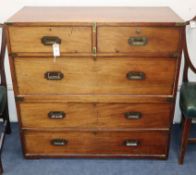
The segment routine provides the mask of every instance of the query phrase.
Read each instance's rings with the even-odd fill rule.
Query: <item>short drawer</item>
[[[159,53],[169,53],[176,52],[179,46],[180,36],[180,32],[179,28],[157,27],[114,27],[105,26],[101,27],[98,27],[98,36],[97,40],[98,46],[98,52],[103,53],[141,53],[141,57],[144,53],[153,53],[159,55],[161,54]]]
[[[9,28],[10,44],[12,53],[13,52],[22,53],[30,53],[28,54],[35,53],[53,53],[52,48],[52,44],[55,43],[60,43],[60,50],[63,54],[63,52],[70,53],[87,53],[91,52],[92,47],[91,46],[91,40],[92,42],[91,35],[92,31],[91,27],[17,27],[13,26]]]
[[[173,87],[176,75],[177,60],[172,58],[100,58],[95,61],[91,58],[64,58],[62,57],[57,59],[56,63],[53,62],[52,58],[20,58],[18,57],[14,59],[16,76],[19,94],[32,94],[30,95],[39,94],[86,94],[121,94],[125,95],[129,94],[140,95],[171,95],[173,92]]]
[[[19,106],[20,110],[21,122],[23,128],[77,128],[87,128],[91,127],[92,128],[96,126],[97,122],[97,117],[95,112],[95,108],[94,104],[86,103],[33,103],[20,103]]]
[[[144,128],[153,129],[163,128],[167,129],[170,127],[171,119],[171,111],[172,107],[171,104],[167,103],[162,104],[158,103],[150,104],[143,104],[141,103],[137,104],[131,103],[129,104],[97,104],[97,108],[99,116],[98,120],[99,122],[99,127],[102,128],[107,128],[114,129],[118,128],[125,129],[140,129]]]
[[[92,157],[101,156],[105,156],[140,157],[166,157],[167,151],[168,136],[168,132],[158,131],[150,132],[152,131],[140,132],[142,131],[122,132],[102,132],[104,131],[96,132],[79,132],[75,131],[71,132],[67,131],[61,132],[54,131],[46,132],[33,132],[26,130],[28,131],[24,131],[24,135],[25,155],[28,156],[60,156],[58,157],[67,156],[94,156]]]

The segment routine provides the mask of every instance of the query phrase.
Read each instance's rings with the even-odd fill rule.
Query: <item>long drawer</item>
[[[31,54],[32,53],[51,53],[52,55],[52,44],[55,43],[59,43],[60,45],[60,50],[61,52],[72,53],[90,53],[92,50],[92,41],[91,34],[92,36],[92,31],[91,27],[20,27],[12,26],[14,27],[9,27],[10,42],[11,50],[12,52],[27,53]]]
[[[56,94],[109,94],[113,95],[117,94],[130,95],[132,94],[137,95],[169,95],[173,94],[173,87],[176,75],[176,59],[170,58],[100,58],[95,61],[91,58],[58,58],[56,62],[53,62],[52,58],[22,58],[18,57],[14,59],[16,76],[17,83],[19,94],[29,94],[33,95],[38,94],[48,94],[52,95]]]
[[[79,132],[75,131],[71,132],[57,132],[53,131],[45,132],[33,132],[28,130],[23,133],[25,156],[123,156],[121,157],[135,156],[140,157],[138,156],[146,157],[144,156],[159,157],[166,157],[167,151],[168,136],[168,132],[159,131],[149,132],[151,131],[145,132],[137,131],[129,132]]]
[[[124,27],[122,26],[118,27],[105,26],[101,27],[98,27],[98,36],[97,40],[98,46],[98,52],[105,53],[139,53],[143,54],[150,53],[155,53],[160,56],[160,53],[166,53],[175,52],[178,50],[180,38],[180,32],[179,28],[157,27]]]
[[[22,127],[25,128],[36,128],[40,129],[55,128],[69,128],[76,129],[74,128],[87,129],[95,129],[93,128],[102,129],[112,130],[121,129],[119,130],[128,129],[168,129],[170,121],[171,104],[167,103],[159,104],[160,103],[150,104],[117,104],[93,103],[95,104],[87,103],[36,103],[19,103],[20,112]]]

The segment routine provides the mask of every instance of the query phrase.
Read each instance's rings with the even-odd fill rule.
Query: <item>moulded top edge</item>
[[[139,23],[146,24],[152,24],[156,25],[163,24],[178,24],[181,26],[185,24],[185,23],[173,10],[168,7],[24,7],[13,16],[7,20],[6,24],[15,23],[27,23],[31,24],[42,23],[46,24],[51,23],[57,24],[70,23],[90,23],[94,22],[101,23],[126,23],[135,24]]]

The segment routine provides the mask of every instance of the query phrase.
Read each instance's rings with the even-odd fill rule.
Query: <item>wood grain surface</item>
[[[9,29],[11,48],[12,52],[33,53],[41,52],[45,53],[48,52],[52,54],[53,52],[52,46],[48,46],[44,45],[41,41],[42,38],[46,36],[52,36],[59,37],[61,40],[60,48],[60,52],[75,53],[81,52],[83,53],[87,52],[91,52],[92,47],[91,34],[91,28],[89,27],[10,27]]]
[[[157,58],[153,59],[149,58],[101,58],[94,62],[93,58],[57,58],[57,61],[54,63],[52,58],[14,58],[16,75],[19,92],[20,95],[43,94],[49,94],[53,95],[58,94],[106,94],[142,95],[171,95],[173,90],[173,82],[175,78],[176,59],[170,58]],[[49,71],[58,71],[64,74],[64,78],[61,80],[48,80],[44,78],[44,74]],[[144,80],[129,80],[126,75],[130,72],[143,72],[145,76]]]
[[[19,103],[20,110],[21,122],[23,128],[40,129],[57,129],[61,128],[68,129],[109,129],[113,130],[118,129],[122,130],[125,129],[168,129],[170,119],[171,105],[167,103],[163,104],[133,104],[135,103],[126,104],[110,103],[112,104],[98,103]],[[52,119],[48,117],[49,113],[54,111],[66,113],[64,119]],[[137,119],[126,118],[125,112],[137,112],[141,113],[141,118]]]
[[[121,23],[126,22],[133,23],[131,22],[144,23],[158,23],[159,26],[161,22],[162,23],[174,23],[178,22],[182,23],[185,22],[168,7],[25,7],[22,9],[12,17],[7,22],[16,23],[45,23],[72,22],[76,23],[87,22],[117,22]]]
[[[18,117],[20,124],[20,129],[23,151],[25,158],[59,157],[126,157],[153,158],[166,159],[168,155],[171,128],[174,112],[183,42],[184,21],[168,7],[25,7],[6,22],[10,65],[17,105]],[[61,56],[54,60],[51,46],[43,45],[42,37],[58,37],[61,41],[60,46]],[[56,119],[63,115],[62,119]]]
[[[144,132],[140,131],[126,132],[79,132],[75,131],[69,132],[56,132],[52,131],[48,132],[39,132],[25,131],[24,134],[25,154],[28,155],[51,156],[65,156],[90,155],[94,154],[95,155],[100,156],[105,154],[109,156],[120,155],[126,157],[135,155],[140,156],[149,156],[154,154],[157,155],[162,156],[166,154],[166,147],[168,140],[168,132],[162,131],[152,131]],[[63,139],[69,142],[62,146],[55,146],[50,143],[54,139]],[[125,146],[125,141],[130,140],[138,141],[139,146],[131,147]]]
[[[123,53],[127,52],[132,53],[145,53],[168,53],[177,52],[177,50],[179,46],[180,35],[180,31],[178,28],[158,27],[125,27],[121,26],[117,27],[108,27],[102,26],[104,27],[98,27],[97,32],[97,48],[98,52],[109,53]],[[130,37],[144,37],[148,40],[146,44],[142,46],[137,46],[131,45],[127,42]]]

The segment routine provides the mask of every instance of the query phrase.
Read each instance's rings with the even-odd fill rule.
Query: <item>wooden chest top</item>
[[[182,26],[185,22],[168,7],[25,7],[22,9],[7,21],[9,23],[32,23],[36,24],[43,23],[54,23],[58,24],[65,23],[90,23],[94,22],[107,23],[111,22],[114,23],[132,23],[133,25],[138,23],[142,23],[145,25],[175,25],[176,23]]]

